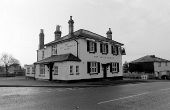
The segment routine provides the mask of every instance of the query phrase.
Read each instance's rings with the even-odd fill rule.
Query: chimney
[[[74,29],[74,25],[73,27],[74,21],[72,20],[72,16],[70,16],[70,20],[68,21],[69,27],[69,35],[73,35]]]
[[[106,34],[107,34],[107,38],[112,40],[112,32],[110,27],[109,29]]]
[[[44,36],[43,29],[40,29],[39,40],[39,49],[43,49],[44,47]]]
[[[60,26],[58,24],[56,27],[56,31],[54,32],[55,36],[55,40],[57,40],[61,38],[61,33]]]

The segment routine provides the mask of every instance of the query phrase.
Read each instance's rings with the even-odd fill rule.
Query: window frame
[[[30,67],[27,67],[27,74],[30,74]]]
[[[57,55],[57,45],[52,45],[51,49],[52,47],[52,53],[51,51],[52,55]]]
[[[93,52],[91,53],[95,52],[95,42],[90,41],[89,44],[89,52]]]
[[[119,63],[117,62],[112,62],[111,65],[111,72],[114,73],[118,73],[119,71]]]
[[[77,64],[76,69],[76,75],[77,75],[81,74],[79,72],[79,66]]]
[[[53,69],[53,73],[54,75],[58,75],[58,68],[59,70],[58,66],[54,66]]]
[[[45,75],[45,65],[40,65],[40,75]]]
[[[90,62],[90,72],[91,74],[98,73],[98,62]]]
[[[70,65],[70,75],[74,75],[73,69],[73,65]]]

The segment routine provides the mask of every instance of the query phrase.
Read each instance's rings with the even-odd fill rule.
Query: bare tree
[[[6,74],[8,74],[8,67],[13,64],[19,64],[19,60],[16,59],[12,56],[6,53],[4,54],[2,54],[2,56],[0,60],[3,64],[5,66]]]

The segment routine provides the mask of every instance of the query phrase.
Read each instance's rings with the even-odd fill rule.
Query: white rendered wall
[[[165,62],[161,62],[161,66],[159,66],[159,62],[154,62],[154,71],[156,72],[165,71],[169,70],[170,72],[170,62],[167,62],[167,67]]]

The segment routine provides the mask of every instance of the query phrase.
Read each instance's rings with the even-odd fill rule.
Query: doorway
[[[102,64],[103,72],[103,78],[107,78],[107,69],[109,65],[107,64]]]

